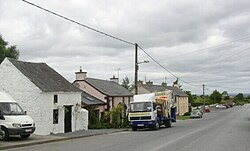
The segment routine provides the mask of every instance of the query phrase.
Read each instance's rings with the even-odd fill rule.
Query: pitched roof
[[[22,73],[32,82],[41,90],[45,92],[81,92],[81,90],[80,90],[74,86],[62,76],[53,69],[46,64],[44,63],[33,63],[29,62],[17,61],[18,60],[8,58],[9,61]]]
[[[89,84],[93,86],[95,88],[102,93],[106,95],[115,97],[116,95],[116,97],[121,96],[121,97],[124,96],[128,96],[126,97],[131,96],[131,98],[134,94],[127,89],[117,83],[112,81],[103,80],[99,79],[87,78],[84,80]]]
[[[87,105],[106,105],[106,103],[95,97],[83,91],[82,92],[82,102]]]
[[[173,91],[173,95],[176,96],[180,96],[187,97],[188,95],[180,89],[175,87],[169,86],[155,85],[151,85],[143,84],[142,87],[151,92],[162,91],[167,90],[165,89],[171,90]]]

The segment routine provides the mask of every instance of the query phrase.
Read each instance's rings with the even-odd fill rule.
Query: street
[[[81,138],[58,142],[27,147],[14,149],[10,149],[9,151],[17,151],[21,150],[30,151],[42,151],[46,150],[61,151],[77,150],[92,151],[167,151],[238,151],[248,151],[250,147],[250,105],[245,105],[243,106],[230,108],[228,109],[214,110],[210,113],[205,114],[202,119],[193,119],[175,122],[172,128],[162,128],[156,131],[152,130],[127,131],[123,132],[97,136]]]

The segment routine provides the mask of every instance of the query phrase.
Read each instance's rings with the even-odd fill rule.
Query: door
[[[65,107],[64,112],[65,113],[64,120],[64,131],[65,133],[70,132],[72,132],[72,106],[63,106]]]

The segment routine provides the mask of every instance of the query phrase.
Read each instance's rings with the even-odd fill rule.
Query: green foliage
[[[122,114],[123,106],[124,105],[120,104],[115,108],[114,108],[110,111],[111,119],[111,126],[114,128],[121,128],[122,126]]]
[[[224,99],[225,100],[230,100],[230,97],[229,96],[225,96]]]
[[[207,105],[212,104],[211,99],[210,101],[209,96],[205,96],[204,98],[201,96],[193,96],[193,103],[192,101],[191,106],[195,107],[202,106],[204,105],[204,101],[205,101],[205,105]]]
[[[94,113],[92,116],[92,112],[93,111],[89,110],[89,117],[93,119],[89,119],[90,121],[89,128],[92,129],[96,129],[113,128],[120,128],[127,127],[129,122],[128,121],[127,117],[122,117],[122,115],[124,108],[124,104],[120,103],[116,108],[114,108],[110,111],[106,111],[102,113],[100,121],[97,121],[99,120],[95,118]]]
[[[131,85],[128,77],[126,76],[123,80],[121,85],[125,88],[129,90],[133,89],[132,88],[132,85]]]
[[[190,116],[192,114],[190,112],[186,112],[186,114],[185,112],[183,116]]]
[[[89,118],[89,123],[90,127],[93,125],[97,124],[98,122],[99,124],[98,114],[97,116],[98,113],[96,111],[96,107],[89,106],[85,108],[89,111],[89,115],[88,113],[89,117],[88,120]]]
[[[19,52],[15,45],[9,46],[8,48],[7,44],[8,46],[8,42],[3,39],[1,35],[0,36],[0,64],[4,59],[5,57],[14,58],[14,59],[18,59],[19,55]]]
[[[214,90],[212,94],[210,96],[210,100],[214,102],[212,103],[220,103],[222,99],[222,95],[219,91],[215,90]]]
[[[99,122],[91,125],[89,125],[89,129],[107,129],[111,128],[111,125],[108,123],[103,123]]]
[[[235,96],[235,100],[241,100],[241,101],[245,99],[243,93],[239,93]]]
[[[173,84],[178,84],[178,79],[177,77],[176,81],[173,82]]]
[[[190,116],[177,116],[177,118],[176,116],[177,120],[185,120],[190,119]]]

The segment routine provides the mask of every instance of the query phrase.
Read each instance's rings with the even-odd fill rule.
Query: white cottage
[[[46,135],[50,134],[70,132],[83,129],[87,130],[88,124],[88,111],[81,109],[81,90],[75,87],[63,77],[45,63],[35,63],[19,61],[14,59],[7,58],[1,63],[0,68],[0,84],[3,90],[10,94],[28,113],[34,120],[36,124],[36,129],[35,134],[42,135]]]

